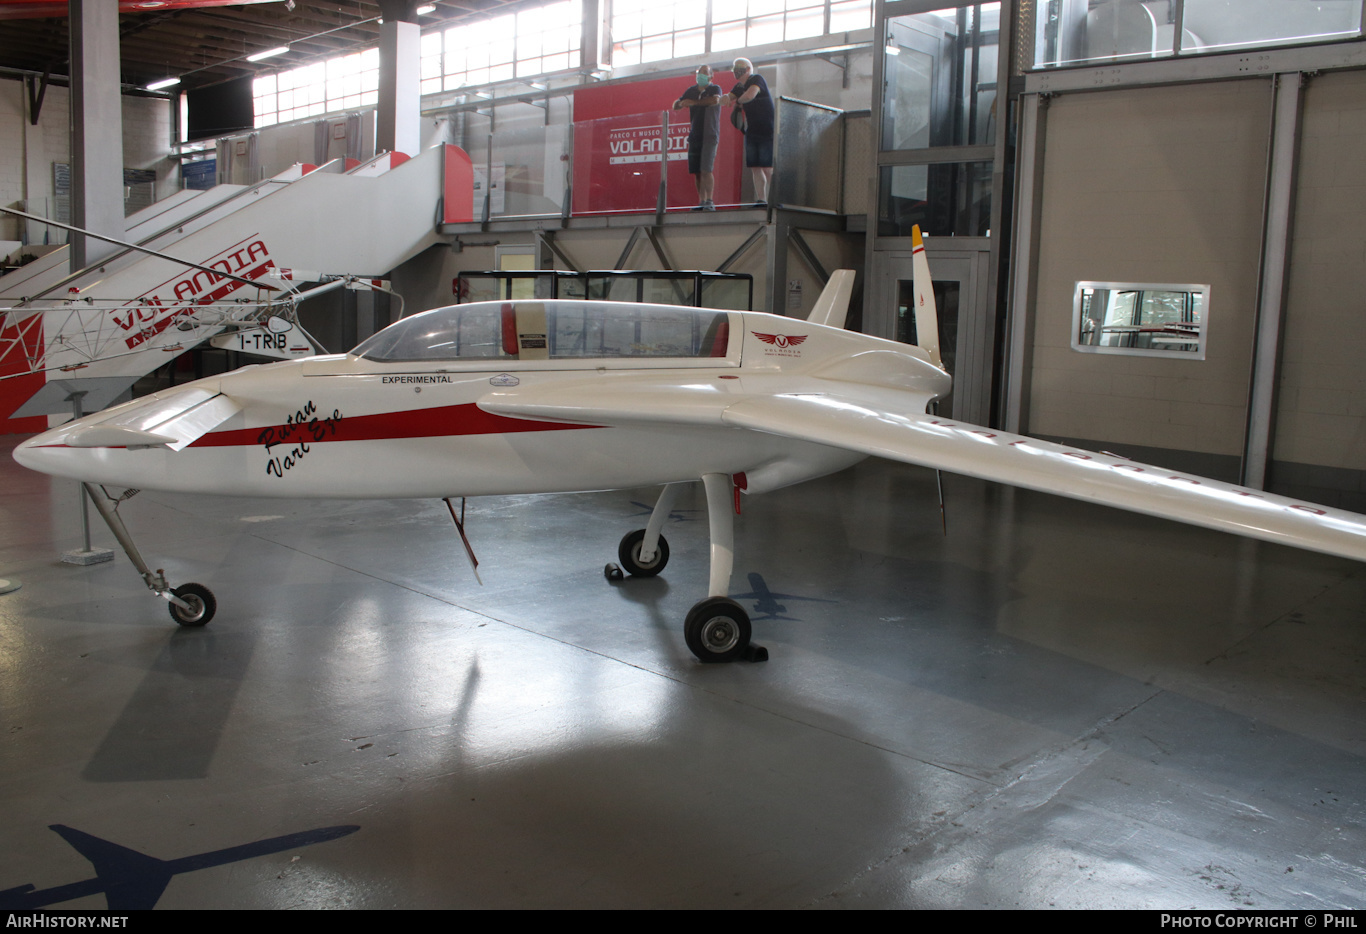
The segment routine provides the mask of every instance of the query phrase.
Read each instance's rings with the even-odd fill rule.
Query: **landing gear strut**
[[[729,474],[715,473],[702,476],[707,499],[710,542],[709,596],[695,604],[687,615],[684,628],[685,642],[694,655],[703,662],[727,662],[742,658],[752,662],[768,660],[767,649],[751,644],[751,624],[744,607],[727,597],[733,568],[733,481]],[[684,484],[672,483],[664,488],[645,529],[628,533],[621,541],[618,556],[622,567],[609,563],[604,572],[610,582],[624,578],[622,570],[634,577],[653,576],[661,572],[669,560],[669,547],[660,532]]]
[[[734,537],[734,516],[738,506],[734,482],[730,474],[710,473],[702,476],[707,502],[710,543],[710,565],[709,596],[692,607],[685,621],[685,641],[694,655],[704,662],[726,662],[741,658],[754,662],[768,660],[767,649],[751,645],[751,625],[747,613],[739,604],[727,597],[733,569]]]
[[[673,507],[679,493],[686,484],[672,483],[665,486],[655,506],[645,529],[640,529],[627,533],[620,542],[618,552],[620,566],[610,563],[604,567],[604,575],[609,582],[620,582],[628,574],[634,577],[644,577],[655,576],[663,570],[669,559],[669,545],[661,534],[662,527]]]
[[[672,483],[665,486],[653,510],[645,528],[628,533],[620,542],[618,556],[622,566],[629,575],[638,577],[655,576],[663,570],[669,560],[669,545],[660,533],[684,485],[680,483]]]
[[[649,558],[642,557],[645,553],[642,544],[647,535],[647,530],[641,529],[629,533],[623,537],[619,546],[618,556],[625,573],[638,577],[646,577],[655,576],[661,572],[667,564],[669,557],[669,548],[666,539],[661,535],[656,535],[656,547]]]
[[[110,497],[102,488],[89,483],[83,483],[84,490],[151,591],[168,601],[171,617],[181,626],[198,627],[206,625],[216,613],[216,599],[209,589],[197,583],[188,583],[175,588],[168,586],[163,569],[158,569],[153,573],[142,557],[117,511],[119,504],[135,495],[138,490],[129,490],[117,498]]]

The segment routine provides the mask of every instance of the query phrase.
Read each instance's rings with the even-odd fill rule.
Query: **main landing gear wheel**
[[[172,593],[190,605],[189,611],[173,603],[168,606],[172,617],[179,625],[187,627],[200,627],[206,625],[216,613],[216,599],[209,589],[197,583],[189,583],[172,589]]]
[[[642,543],[646,533],[643,528],[631,532],[624,536],[619,545],[618,557],[625,571],[635,577],[646,577],[658,575],[667,564],[670,555],[668,543],[664,537],[660,534],[653,559],[650,563],[642,563],[639,559]]]
[[[712,597],[696,603],[687,615],[684,632],[686,645],[700,661],[708,663],[732,661],[745,655],[751,639],[751,625],[747,613],[737,602],[725,597]]]

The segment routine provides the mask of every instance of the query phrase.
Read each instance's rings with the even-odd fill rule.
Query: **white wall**
[[[1047,112],[1037,294],[1028,431],[1035,434],[1226,456],[1242,454],[1259,259],[1271,92],[1265,79],[1195,85],[1071,94],[1052,99]],[[1089,354],[1070,349],[1073,290],[1079,280],[1211,284],[1206,360]]]
[[[49,85],[44,97],[37,127],[28,124],[27,91],[21,80],[5,79],[0,80],[0,205],[19,206],[27,202],[30,213],[52,216],[54,195],[52,163],[70,163],[70,89]],[[163,99],[126,96],[122,98],[123,128],[123,167],[156,170],[158,200],[174,192],[179,186],[177,163],[170,155],[171,123],[171,102]],[[65,232],[7,217],[0,218],[0,239],[23,239],[30,243],[65,243]]]
[[[172,130],[172,100],[154,98],[126,96],[122,97],[124,168],[156,170],[157,174],[156,198],[160,200],[180,189],[178,162],[171,154]]]
[[[1366,150],[1366,71],[1328,73],[1311,79],[1305,93],[1296,203],[1273,460],[1360,470],[1366,467],[1366,310],[1366,179],[1362,155]]]
[[[11,207],[25,198],[24,117],[23,84],[18,81],[0,81],[0,203]],[[0,240],[20,240],[20,222],[12,216],[0,216]]]
[[[49,87],[44,98],[39,126],[30,126],[27,114],[27,90],[21,80],[0,80],[0,166],[0,203],[45,216],[54,214],[52,162],[70,162],[69,117],[69,89],[62,87]],[[66,243],[66,233],[6,216],[0,219],[0,238],[23,240],[27,243]]]

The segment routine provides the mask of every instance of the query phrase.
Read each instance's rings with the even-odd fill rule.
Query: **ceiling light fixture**
[[[257,62],[272,57],[289,52],[290,50],[289,46],[282,46],[260,52],[254,54],[246,57],[246,61],[251,62]]]
[[[174,86],[180,84],[181,79],[178,77],[171,77],[153,82],[144,87],[146,91],[155,91]]]
[[[427,15],[436,11],[436,4],[424,4],[417,7],[415,11],[415,15],[422,16]]]

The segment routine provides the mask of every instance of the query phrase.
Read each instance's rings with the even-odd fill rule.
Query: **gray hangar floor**
[[[0,574],[23,585],[0,599],[0,904],[103,908],[110,899],[167,908],[404,907],[1362,907],[1366,898],[1366,566],[956,477],[948,477],[948,536],[941,534],[932,473],[873,460],[831,478],[744,501],[732,591],[750,610],[769,662],[701,666],[684,647],[680,621],[706,587],[706,522],[700,490],[684,499],[666,527],[673,557],[662,578],[609,584],[601,572],[624,532],[642,526],[654,491],[471,500],[468,524],[485,583],[476,585],[442,503],[248,500],[142,493],[121,509],[152,566],[215,590],[219,615],[206,629],[178,629],[120,552],[112,565],[62,566],[59,553],[80,544],[76,485],[26,472],[10,459],[15,438],[0,446]],[[93,515],[97,543],[113,539]]]

